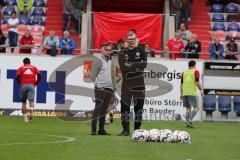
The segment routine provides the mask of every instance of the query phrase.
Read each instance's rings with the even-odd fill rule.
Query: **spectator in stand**
[[[181,4],[182,6],[181,0],[171,0],[171,11],[174,15],[175,13],[175,29],[177,30],[179,27],[180,23],[181,9]]]
[[[60,41],[59,47],[61,48],[61,53],[64,55],[72,55],[74,50],[75,50],[76,46],[74,41],[71,37],[70,39],[70,35],[68,31],[64,31],[63,36],[63,37]]]
[[[17,6],[20,13],[23,13],[30,14],[31,9],[33,4],[32,1],[33,0],[18,0]]]
[[[148,57],[155,57],[155,53],[153,49],[152,50],[150,46],[147,42],[147,44],[145,44],[145,53],[146,53]]]
[[[180,30],[178,31],[181,35],[181,39],[184,44],[184,46],[186,46],[191,38],[192,34],[191,31],[188,30],[186,24],[185,23],[181,23],[180,26]]]
[[[6,53],[7,41],[6,37],[3,35],[2,30],[0,30],[0,53]]]
[[[75,14],[80,23],[79,27],[81,27],[82,14],[85,10],[85,7],[87,3],[87,0],[72,0],[72,3],[74,7],[74,16]],[[80,30],[81,32],[81,28],[79,28]]]
[[[45,18],[42,16],[32,16],[30,22],[31,25],[37,25],[44,26],[45,24]]]
[[[181,9],[181,22],[188,24],[188,23],[191,19],[190,18],[190,3],[191,5],[190,0],[182,0]]]
[[[187,54],[187,58],[197,58],[197,59],[199,58],[199,54],[201,51],[201,45],[200,41],[197,40],[197,36],[196,34],[192,34],[191,38],[189,42],[186,46],[184,50],[184,52],[192,52]]]
[[[59,39],[56,35],[55,37],[55,32],[53,31],[51,31],[49,36],[45,38],[43,45],[43,48],[47,50],[47,54],[52,56],[56,56],[58,51],[57,49],[59,46]]]
[[[235,43],[235,39],[233,38],[232,37],[229,41],[229,44],[228,42],[226,46],[226,50],[225,53],[226,51],[225,59],[228,60],[237,60],[237,56],[239,53],[239,47],[237,43]]]
[[[216,38],[215,40],[214,38],[214,42],[212,44],[211,43],[209,48],[210,58],[212,60],[223,60],[224,58],[223,53],[224,55],[224,48],[222,44],[220,44],[220,40]]]
[[[25,54],[31,54],[31,50],[34,46],[34,42],[35,44],[33,37],[31,35],[30,30],[27,29],[25,32],[25,33],[20,40],[19,44],[20,50],[19,52]]]
[[[175,33],[175,38],[171,39],[167,42],[166,50],[169,51],[169,58],[172,59],[181,58],[183,57],[181,52],[184,50],[184,45],[182,41],[180,39],[181,34],[178,32]]]
[[[71,19],[74,23],[74,27],[76,31],[79,35],[81,33],[80,29],[81,29],[79,25],[79,19],[77,15],[76,15],[74,11],[74,7],[71,0],[63,0],[63,12],[64,24],[63,31],[64,31],[68,30],[70,23]]]
[[[16,14],[14,11],[11,16],[11,18],[9,18],[8,22],[8,26],[9,30],[8,33],[9,45],[10,47],[15,47],[17,46],[18,38],[18,28],[17,28],[19,24],[19,20],[20,19],[16,18]],[[11,51],[13,52],[14,49],[12,48]]]

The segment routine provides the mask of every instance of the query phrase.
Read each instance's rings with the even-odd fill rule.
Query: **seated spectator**
[[[233,38],[232,37],[229,41],[229,44],[228,42],[226,46],[226,50],[225,53],[226,51],[225,59],[228,60],[237,60],[237,56],[239,53],[239,47],[237,43],[235,43],[235,39]]]
[[[63,37],[60,41],[59,47],[61,48],[61,53],[65,55],[72,55],[74,50],[76,47],[74,40],[71,38],[70,39],[70,35],[68,31],[64,31],[63,36]]]
[[[16,16],[16,14],[14,11],[11,16],[11,18],[9,18],[8,23],[8,29],[9,27],[8,34],[9,46],[12,47],[16,47],[17,46],[18,38],[18,30],[19,20]],[[12,51],[12,53],[14,49],[13,48],[11,49]]]
[[[17,13],[17,7],[14,5],[11,5],[3,7],[2,11],[3,9],[3,15],[6,16],[12,16],[10,15],[14,12],[15,13]]]
[[[45,24],[45,18],[41,16],[33,16],[32,18],[31,16],[30,24],[33,25],[37,25],[44,26]]]
[[[45,16],[46,9],[43,7],[33,7],[31,11],[31,16]]]
[[[181,34],[178,32],[175,33],[175,38],[171,39],[167,42],[166,50],[170,51],[169,52],[169,58],[172,59],[181,58],[183,57],[181,52],[184,50],[184,45],[182,41],[180,39]]]
[[[33,6],[37,7],[36,6],[42,7],[46,7],[46,0],[34,0],[33,2]]]
[[[149,57],[155,57],[155,53],[153,49],[152,50],[149,44],[145,44],[145,52],[148,56]]]
[[[51,31],[49,36],[45,38],[43,45],[43,48],[47,50],[47,54],[52,56],[56,56],[58,51],[57,50],[58,46],[59,48],[59,39],[56,35],[55,37],[55,33],[52,31]]]
[[[2,30],[0,30],[0,53],[6,53],[7,41],[6,37],[3,35]]]
[[[181,23],[180,26],[180,30],[177,31],[181,34],[181,39],[184,44],[185,47],[188,43],[190,39],[192,34],[191,31],[188,30],[185,23]]]
[[[28,13],[28,15],[31,9],[33,4],[32,5],[32,0],[18,0],[17,6],[20,13]]]
[[[197,36],[196,34],[192,34],[191,38],[189,42],[186,47],[185,46],[184,52],[192,52],[187,54],[187,58],[197,58],[197,59],[199,58],[199,54],[201,51],[201,45],[200,41],[197,40]]]
[[[28,54],[32,53],[31,52],[31,50],[34,46],[34,40],[30,33],[30,30],[27,29],[25,32],[25,33],[20,40],[19,45],[20,48],[19,53]]]
[[[71,19],[74,23],[74,27],[76,31],[79,35],[81,32],[81,27],[79,25],[79,21],[80,21],[78,17],[78,15],[76,15],[74,11],[74,7],[71,1],[72,0],[64,0],[63,3],[64,1],[63,6],[63,14],[64,22],[63,31],[64,31],[68,30],[70,23]]]
[[[17,0],[4,0],[6,6],[11,5],[17,5]]]
[[[222,44],[220,44],[220,40],[218,39],[214,39],[214,43],[210,44],[209,50],[210,54],[210,59],[213,60],[223,60],[224,58],[223,54],[224,52],[224,48]]]

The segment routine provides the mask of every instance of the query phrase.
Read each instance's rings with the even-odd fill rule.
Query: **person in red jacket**
[[[166,48],[167,51],[169,51],[169,57],[170,59],[183,58],[183,56],[181,52],[184,50],[184,45],[182,41],[180,39],[181,34],[178,32],[175,33],[175,38],[170,39],[167,43]]]
[[[30,64],[30,60],[29,58],[25,58],[23,61],[23,65],[24,64],[22,67],[18,68],[16,75],[16,80],[20,86],[20,91],[22,103],[22,112],[24,117],[24,121],[27,122],[30,120],[32,120],[33,109],[34,105],[35,91],[35,86],[38,85],[41,79],[40,70],[39,72],[38,68]],[[27,116],[27,105],[26,107],[27,100],[29,101],[29,105],[30,109],[29,112],[29,116]]]
[[[25,35],[23,36],[22,37],[20,40],[19,44],[20,50],[19,52],[25,54],[30,54],[31,52],[32,47],[33,49],[34,43],[35,43],[33,38],[30,33],[30,30],[27,29],[25,32]]]

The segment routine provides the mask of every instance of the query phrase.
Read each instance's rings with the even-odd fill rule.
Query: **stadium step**
[[[200,54],[200,58],[203,59],[209,59],[208,48],[210,44],[211,39],[211,35],[209,32],[211,27],[210,23],[209,8],[206,0],[194,0],[192,4],[190,9],[191,15],[191,20],[189,24],[189,30],[198,35],[198,40],[201,42],[202,46],[202,50],[203,54]]]

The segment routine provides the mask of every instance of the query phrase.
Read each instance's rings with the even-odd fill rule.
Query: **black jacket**
[[[128,49],[127,49],[124,51],[120,52],[118,62],[119,60],[119,64],[122,74],[123,78],[123,82],[125,80],[134,80],[134,81],[142,79],[143,81],[144,77],[144,68],[146,68],[147,64],[147,56],[145,52],[144,47],[140,46],[137,47],[132,50]],[[127,63],[132,64],[132,66],[128,67],[124,64]]]

